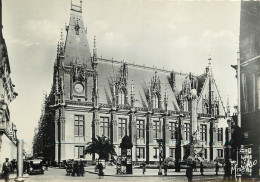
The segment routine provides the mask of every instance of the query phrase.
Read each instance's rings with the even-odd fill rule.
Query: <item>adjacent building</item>
[[[17,130],[15,125],[11,122],[10,117],[9,104],[14,100],[17,95],[17,94],[14,89],[15,86],[12,81],[10,75],[11,71],[9,61],[7,49],[6,45],[5,40],[3,37],[2,30],[3,29],[2,22],[2,1],[0,0],[0,170],[1,172],[3,162],[5,161],[5,158],[10,158],[8,159],[12,160],[17,158],[17,145],[16,147],[17,139]]]
[[[97,135],[109,138],[115,147],[117,154],[121,155],[120,145],[122,138],[126,135],[130,137],[133,144],[132,153],[132,161],[154,163],[159,161],[160,152],[158,139],[162,139],[162,150],[161,154],[162,158],[172,157],[178,160],[183,160],[190,156],[203,158],[212,161],[218,158],[224,158],[224,146],[226,139],[226,128],[219,127],[219,123],[224,121],[226,117],[225,109],[215,80],[211,70],[210,59],[209,65],[205,66],[205,72],[198,76],[189,73],[185,74],[177,72],[107,59],[98,58],[95,42],[93,52],[90,51],[82,16],[82,5],[71,4],[69,23],[66,27],[66,36],[65,41],[61,38],[57,50],[57,57],[54,64],[53,83],[51,91],[46,99],[45,110],[41,124],[35,136],[35,145],[45,142],[48,146],[38,151],[48,150],[48,159],[60,162],[67,159],[83,158],[87,160],[93,160],[98,156],[84,155],[84,149]],[[47,140],[45,136],[53,136]]]
[[[260,12],[260,2],[256,1],[255,2],[249,1],[241,1],[240,33],[240,42],[239,46],[240,50],[240,58],[238,62],[238,67],[239,102],[239,106],[238,125],[241,126],[242,131],[243,135],[243,140],[242,145],[240,150],[241,158],[241,166],[243,175],[255,176],[259,177],[260,155],[260,86]]]

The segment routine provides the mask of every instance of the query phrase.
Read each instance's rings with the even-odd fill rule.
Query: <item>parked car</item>
[[[32,174],[38,173],[43,174],[44,174],[44,168],[42,162],[42,160],[38,159],[34,159],[36,160],[30,160],[29,163],[29,172],[27,173]]]

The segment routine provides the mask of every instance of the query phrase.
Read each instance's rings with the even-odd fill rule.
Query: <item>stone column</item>
[[[170,143],[169,142],[169,137],[167,142],[166,140],[166,136],[167,130],[169,134],[169,124],[167,124],[168,121],[167,116],[164,116],[163,119],[162,134],[163,143],[162,141],[163,156],[163,161],[166,157],[166,144]]]
[[[22,179],[23,175],[23,140],[18,140],[17,143],[17,179],[16,177],[15,181],[25,181]]]
[[[213,147],[215,139],[213,138],[215,138],[216,130],[215,123],[215,119],[213,118],[211,119],[210,120],[210,161],[213,161]]]
[[[195,151],[194,147],[198,146],[197,141],[198,143],[198,129],[197,112],[197,93],[196,89],[192,89],[190,93],[189,105],[190,109],[190,134],[190,156],[195,157]]]
[[[133,162],[136,158],[136,145],[137,141],[136,128],[136,117],[133,109],[131,109],[129,119],[129,135],[131,139],[132,145],[133,143],[132,152],[132,160]]]
[[[116,112],[117,111],[113,110],[111,112],[111,122],[110,129],[111,127],[110,132],[111,130],[110,135],[111,144],[112,143],[116,143],[120,141],[118,141],[117,126]]]
[[[129,118],[129,135],[131,139],[131,142],[134,144],[136,144],[136,118],[134,112],[131,112]]]
[[[94,108],[92,122],[92,142],[95,137],[96,139],[96,136],[99,136],[99,119],[98,112],[97,108]],[[95,161],[95,153],[93,153],[92,156],[92,161]]]

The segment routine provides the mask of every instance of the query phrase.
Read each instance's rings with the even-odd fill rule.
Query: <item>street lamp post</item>
[[[179,162],[181,158],[181,118],[185,116],[183,114],[179,114],[178,119],[178,125],[177,130],[178,128],[177,135],[176,144],[175,159],[175,172],[180,172],[180,166]]]
[[[162,155],[162,145],[163,139],[157,139],[157,143],[159,144],[159,170],[158,175],[162,175],[162,159],[161,161]]]

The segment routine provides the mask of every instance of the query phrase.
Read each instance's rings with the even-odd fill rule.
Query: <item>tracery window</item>
[[[100,120],[100,136],[104,136],[109,137],[109,128],[110,130],[109,123],[109,118],[107,117],[101,117]]]
[[[159,137],[159,129],[160,125],[159,127],[159,121],[153,121],[153,137],[154,139],[158,139]]]
[[[137,120],[137,124],[136,122],[137,128],[137,138],[144,138],[145,129],[144,120]]]
[[[202,141],[207,141],[207,125],[203,125],[202,123],[200,130],[200,136]]]
[[[154,94],[153,103],[153,108],[159,108],[159,99],[158,94]]]
[[[215,106],[215,113],[214,111],[215,115],[215,116],[219,115],[219,107],[217,103]]]
[[[84,136],[84,116],[82,115],[75,115],[74,122],[74,135],[77,136]]]
[[[84,158],[84,146],[75,146],[74,149],[74,158],[76,159],[80,158]]]
[[[223,141],[223,128],[218,128],[217,131],[217,141]]]
[[[209,108],[207,103],[205,103],[204,106],[203,111],[204,109],[204,114],[209,114]]]
[[[127,136],[127,120],[123,118],[119,118],[118,121],[119,125],[118,130],[119,138],[123,138],[126,134]]]
[[[175,139],[175,135],[177,127],[177,123],[173,122],[169,122],[170,137],[170,139]]]
[[[145,158],[145,148],[143,147],[138,147],[136,148],[137,150],[137,158],[140,159],[140,158],[143,159]]]
[[[190,138],[189,139],[190,135],[190,124],[188,123],[184,123],[184,140],[189,140]]]
[[[125,100],[126,96],[125,97],[125,92],[121,89],[120,91],[119,89],[118,100],[118,104],[121,105],[125,104]]]

